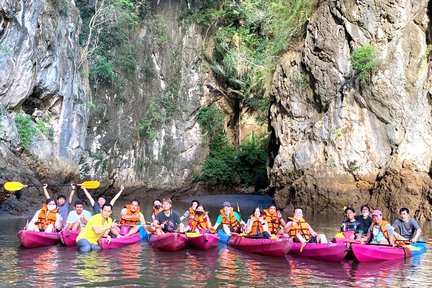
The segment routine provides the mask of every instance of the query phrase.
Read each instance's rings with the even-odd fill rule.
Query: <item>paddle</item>
[[[5,190],[15,192],[13,191],[18,191],[26,187],[36,186],[34,185],[26,185],[19,182],[7,182],[4,184],[4,188]],[[84,187],[88,189],[95,189],[99,187],[100,185],[99,181],[94,180],[90,181],[85,181],[79,184],[76,185]],[[67,186],[71,184],[65,184],[63,185],[51,185],[54,186]]]

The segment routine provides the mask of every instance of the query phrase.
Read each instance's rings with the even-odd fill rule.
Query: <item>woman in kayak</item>
[[[94,212],[94,214],[100,213],[103,206],[106,202],[106,200],[104,197],[100,196],[96,202],[84,186],[81,186],[86,196],[90,202],[90,204],[93,208]],[[124,189],[124,187],[125,186],[121,185],[120,190],[114,197],[110,202],[110,205],[113,206],[122,193]]]
[[[32,219],[28,224],[26,230],[43,232],[52,233],[56,232],[62,228],[60,215],[58,213],[58,208],[56,203],[54,199],[48,198],[44,204],[43,204],[42,208],[37,211]]]
[[[373,223],[372,224],[368,231],[366,243],[378,244],[395,245],[395,241],[393,227],[387,221],[383,220],[383,216],[381,210],[374,210],[372,214]]]
[[[246,224],[246,234],[251,237],[258,238],[267,238],[267,239],[271,238],[271,235],[268,230],[268,224],[266,220],[266,215],[258,206],[253,212],[253,213],[249,218]]]
[[[216,232],[212,229],[212,224],[210,218],[209,218],[207,213],[202,205],[198,205],[195,211],[195,214],[193,218],[190,222],[190,226],[188,223],[188,227],[187,229],[192,232],[197,232],[202,234],[205,233],[212,233]]]
[[[162,207],[162,203],[160,199],[155,199],[153,202],[153,206],[152,219],[154,222],[156,215],[157,215],[163,210]]]
[[[187,218],[189,219],[188,224],[188,225],[191,224],[192,219],[194,218],[195,212],[197,208],[200,204],[198,200],[193,200],[191,203],[191,208],[190,206],[188,210],[184,211],[186,212],[180,218],[181,221],[183,221],[183,219]]]

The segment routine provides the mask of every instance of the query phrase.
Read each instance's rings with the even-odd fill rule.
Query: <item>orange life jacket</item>
[[[191,207],[189,209],[189,219],[192,220],[194,218],[195,214],[195,210]]]
[[[294,217],[288,217],[293,223],[290,227],[288,233],[291,238],[295,239],[297,233],[303,236],[307,241],[311,238],[311,234],[309,229],[309,225],[303,218],[299,220]]]
[[[389,242],[390,244],[390,238],[388,232],[388,230],[385,225],[390,223],[382,219],[381,225],[379,225],[380,230],[381,230],[385,237]],[[370,228],[370,231],[372,231],[373,227],[379,224],[377,224],[373,222]],[[392,237],[394,243],[398,244],[398,242],[395,236]]]
[[[228,225],[230,227],[235,231],[238,231],[240,227],[239,228],[239,223],[234,214],[234,211],[232,207],[231,206],[229,214],[229,219],[227,214],[226,216],[224,209],[222,209],[221,208],[220,213],[222,217],[222,224]]]
[[[268,228],[270,233],[273,234],[277,234],[279,230],[280,224],[280,220],[277,212],[276,212],[272,214],[270,212],[268,209],[264,209],[264,211],[266,214],[266,220],[268,223]]]
[[[127,210],[126,216],[134,216],[133,218],[129,219],[123,219],[122,215],[121,217],[120,215],[120,224],[131,225],[137,225],[137,224],[140,220],[140,207],[137,207],[136,211],[134,212],[131,211],[131,205],[129,204],[124,206]]]
[[[38,216],[38,220],[37,221],[35,224],[39,229],[46,229],[48,225],[52,224],[54,225],[57,219],[56,214],[58,210],[58,208],[56,208],[53,210],[49,211],[48,215],[47,216],[48,209],[46,204],[43,204],[42,208]]]
[[[209,216],[202,214],[204,215],[199,215],[195,214],[193,219],[191,221],[191,231],[195,231],[196,228],[205,229],[209,229],[212,227],[208,227],[207,222],[207,217]]]
[[[153,215],[155,216],[162,211],[162,208],[157,209],[153,207]]]
[[[260,219],[252,215],[253,216],[250,216],[251,221],[253,221],[252,224],[252,228],[250,233],[248,234],[251,235],[256,235],[256,234],[264,232],[263,224],[261,223]]]

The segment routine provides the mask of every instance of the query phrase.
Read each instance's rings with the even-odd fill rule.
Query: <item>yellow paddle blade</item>
[[[189,237],[197,237],[202,235],[202,234],[195,232],[189,232],[185,234]]]
[[[340,232],[336,234],[335,237],[336,238],[345,238],[344,234]]]
[[[77,185],[84,187],[88,189],[95,189],[99,187],[100,186],[100,182],[95,180],[91,181],[85,181],[80,184]]]
[[[25,187],[27,186],[19,182],[6,182],[4,185],[4,189],[8,191],[16,191],[20,190]]]

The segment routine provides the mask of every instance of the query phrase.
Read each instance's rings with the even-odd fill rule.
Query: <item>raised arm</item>
[[[80,186],[84,192],[86,196],[90,202],[90,205],[93,207],[95,203],[94,199],[92,197],[85,187],[84,186]]]
[[[71,183],[71,190],[69,196],[68,203],[71,204],[72,202],[76,187],[75,185]]]
[[[114,197],[110,202],[111,205],[114,206],[114,204],[118,198],[119,198],[122,193],[124,189],[124,187],[125,186],[121,185],[120,190]]]
[[[43,184],[43,186],[44,194],[47,199],[51,198],[49,194],[47,189],[48,185],[49,184],[44,183],[46,184]]]

